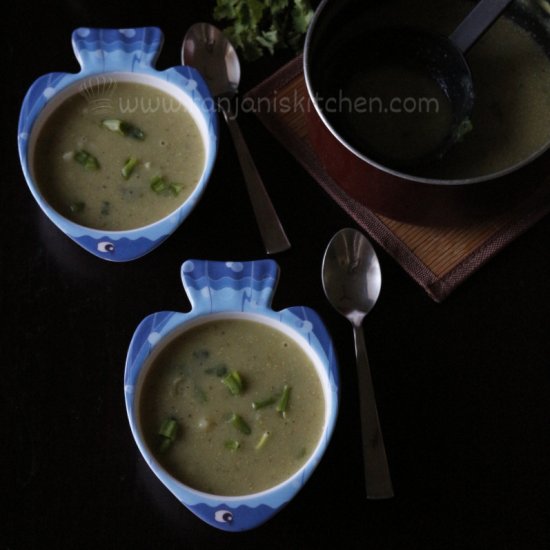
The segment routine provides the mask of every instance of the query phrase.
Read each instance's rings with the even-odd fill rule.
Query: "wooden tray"
[[[310,144],[306,124],[307,92],[302,71],[302,58],[298,57],[246,94],[258,107],[254,112],[266,127],[306,169],[326,192],[341,206],[366,233],[389,253],[436,302],[442,301],[461,283],[513,240],[524,232],[550,211],[550,178],[541,176],[541,184],[535,186],[510,209],[458,227],[440,227],[417,225],[394,220],[374,212],[347,195],[325,171]],[[277,107],[292,105],[293,109]]]

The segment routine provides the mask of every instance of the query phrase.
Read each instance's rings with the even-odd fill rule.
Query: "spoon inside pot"
[[[357,117],[349,121],[360,147],[376,161],[398,168],[428,164],[440,158],[472,128],[470,118],[475,102],[474,84],[465,54],[490,27],[512,0],[480,0],[456,29],[447,37],[420,28],[403,26],[378,29],[365,35],[356,64],[357,75],[351,86],[351,95],[382,99],[385,106],[373,114],[370,108],[362,124]]]
[[[363,319],[376,303],[381,289],[381,269],[375,252],[371,244],[363,234],[353,229],[347,228],[336,233],[327,246],[322,265],[322,280],[325,293],[332,306],[352,323],[354,331],[356,358],[359,386],[364,466],[367,498],[378,499],[394,497],[393,489],[384,444],[380,427],[374,391],[362,327]]]
[[[190,27],[184,38],[181,51],[182,63],[196,68],[206,80],[212,94],[218,100],[218,105],[228,125],[238,156],[246,183],[249,195],[267,254],[281,252],[290,248],[290,244],[256,167],[236,120],[230,101],[237,93],[241,74],[238,56],[233,46],[217,27],[206,23],[198,23]]]

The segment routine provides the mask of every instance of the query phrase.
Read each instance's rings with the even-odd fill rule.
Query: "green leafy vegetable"
[[[462,142],[466,134],[470,133],[473,129],[473,124],[469,118],[464,118],[459,125],[455,131],[455,142]]]
[[[180,184],[176,183],[170,183],[169,186],[169,190],[174,196],[178,196],[184,186]]]
[[[243,382],[241,377],[239,373],[235,370],[230,372],[220,380],[228,389],[232,395],[239,395],[243,389]]]
[[[139,162],[139,160],[135,157],[129,157],[121,170],[121,174],[124,179],[128,180]]]
[[[266,51],[272,54],[278,49],[290,49],[297,53],[302,48],[304,36],[313,16],[313,11],[310,0],[216,0],[216,5],[214,11],[214,18],[218,21],[226,21],[228,25],[225,30],[227,36],[247,61],[252,61],[262,56]]]
[[[231,451],[235,451],[239,449],[240,447],[240,442],[237,440],[227,440],[224,444],[225,448]]]
[[[254,410],[258,410],[269,406],[275,404],[277,398],[273,396],[262,400],[252,402],[252,407]]]
[[[171,446],[174,442],[177,436],[178,430],[178,425],[177,421],[173,418],[168,418],[162,423],[158,432],[158,435],[160,439],[159,446],[159,451],[162,453],[166,452]]]
[[[168,184],[165,179],[161,176],[155,176],[151,181],[150,186],[153,191],[158,194],[162,193],[164,191],[168,188]]]
[[[280,398],[276,406],[276,410],[284,417],[286,417],[286,413],[290,397],[291,387],[285,384]]]
[[[100,165],[96,157],[95,157],[88,152],[84,150],[77,150],[73,155],[74,160],[84,167],[85,170],[92,171],[99,169]]]
[[[184,187],[182,184],[176,183],[169,183],[162,175],[158,175],[151,179],[150,185],[151,189],[157,194],[168,194],[172,196],[178,196],[181,191]],[[196,355],[195,352],[193,354],[195,358],[200,359],[205,359],[208,355],[208,351],[205,351],[206,355]]]
[[[139,128],[127,122],[123,121],[119,119],[106,119],[102,121],[102,125],[109,130],[113,132],[119,133],[121,135],[131,137],[141,141],[145,139],[145,135],[143,131]]]
[[[237,430],[246,435],[250,435],[252,431],[250,427],[244,419],[239,415],[233,412],[228,421],[228,422],[232,424]]]

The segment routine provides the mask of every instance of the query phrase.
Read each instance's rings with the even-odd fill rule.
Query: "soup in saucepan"
[[[398,66],[372,66],[370,57],[361,53],[369,33],[374,35],[383,29],[407,28],[424,29],[448,36],[473,7],[473,2],[456,0],[425,0],[421,2],[396,0],[389,2],[369,2],[369,9],[357,8],[363,14],[341,25],[336,36],[326,49],[328,60],[317,70],[323,96],[344,99],[328,110],[327,101],[319,102],[332,126],[360,152],[391,166],[420,157],[435,147],[448,132],[450,127],[449,105],[435,81],[430,82],[419,72],[410,71]],[[441,160],[430,165],[416,167],[410,171],[418,176],[455,180],[479,177],[510,169],[544,148],[550,140],[550,61],[548,54],[529,31],[508,17],[502,16],[466,55],[472,74],[475,92],[475,101],[471,119],[465,122],[461,140],[446,153]],[[363,58],[370,60],[365,68]]]
[[[313,362],[293,338],[270,326],[246,319],[225,319],[205,322],[180,334],[167,344],[152,361],[143,384],[139,400],[140,422],[144,438],[151,451],[169,473],[190,487],[213,494],[233,496],[255,493],[279,484],[296,472],[308,459],[318,444],[325,423],[325,401],[321,382]]]
[[[35,177],[41,192],[53,208],[64,216],[81,225],[95,229],[126,230],[145,226],[165,217],[179,207],[191,194],[200,180],[205,165],[205,147],[198,127],[193,117],[184,106],[173,97],[151,86],[139,83],[106,80],[91,82],[66,100],[49,116],[37,137],[33,166]]]

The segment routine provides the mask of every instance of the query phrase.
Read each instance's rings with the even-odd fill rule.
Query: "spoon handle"
[[[489,28],[500,15],[512,0],[481,0],[469,13],[449,37],[449,38],[462,53],[466,53]]]
[[[249,196],[266,251],[269,254],[285,251],[291,246],[268,194],[238,125],[236,118],[226,107],[222,107],[223,114],[226,121],[235,146],[246,183]]]
[[[354,334],[358,376],[364,465],[367,499],[377,499],[392,498],[394,494],[379,420],[371,374],[363,332],[361,325],[354,325]]]

